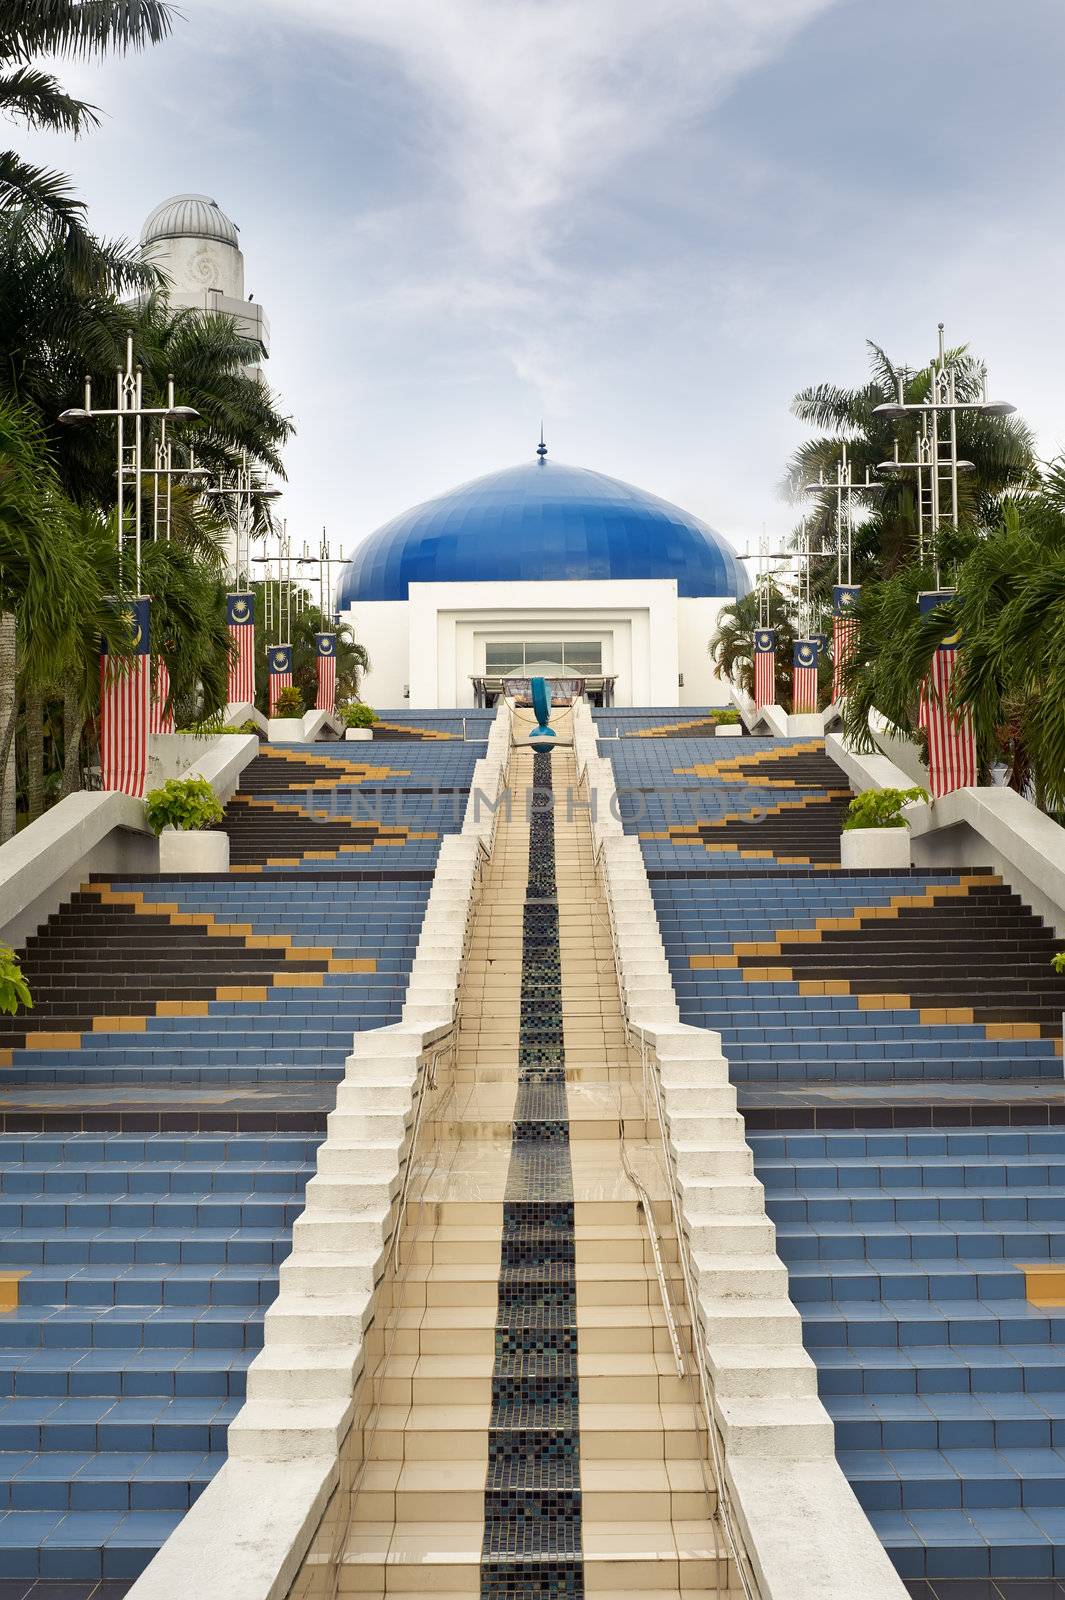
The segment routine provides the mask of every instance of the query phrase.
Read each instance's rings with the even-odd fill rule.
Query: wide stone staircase
[[[1049,965],[1060,940],[990,870],[977,868],[844,872],[823,819],[844,800],[842,775],[812,741],[607,738],[600,743],[628,797],[626,830],[639,835],[683,1021],[719,1031],[810,1353],[817,1364],[819,1392],[836,1425],[837,1458],[916,1600],[1044,1600],[1065,1568],[1065,1104],[1061,1039],[1065,982]],[[789,782],[804,804],[772,809]]]
[[[644,1593],[657,1598],[738,1592],[716,1517],[716,1492],[690,1375],[679,1376],[647,1228],[621,1149],[651,1195],[680,1346],[691,1356],[655,1125],[650,1126],[638,1066],[626,1047],[607,916],[599,896],[586,818],[569,812],[565,790],[576,785],[572,757],[562,749],[549,756],[513,755],[514,815],[501,821],[471,935],[453,1057],[439,1069],[433,1102],[419,1137],[396,1263],[382,1283],[344,1476],[294,1587],[291,1600],[313,1600],[339,1593],[498,1596]],[[534,782],[541,803],[530,811],[525,797]]]
[[[263,1343],[263,1328],[355,1033],[399,1020],[441,836],[458,828],[479,746],[452,739],[403,741],[397,728],[385,761],[369,746],[270,747],[251,764],[223,823],[234,843],[234,871],[220,875],[94,877],[25,944],[24,967],[36,1004],[0,1026],[0,1595],[33,1593],[36,1600],[118,1600],[224,1462],[228,1427],[244,1400],[246,1370]],[[315,810],[350,811],[378,810],[392,845],[316,855]],[[301,825],[281,843],[258,838],[258,806],[296,805]],[[403,803],[439,806],[436,825],[395,834],[387,818]],[[354,836],[350,824],[328,823],[331,833]]]

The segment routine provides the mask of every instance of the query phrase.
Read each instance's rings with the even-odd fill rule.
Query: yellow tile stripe
[[[693,775],[701,778],[714,779],[726,783],[763,781],[759,778],[752,778],[745,772],[745,768],[766,766],[794,756],[825,752],[825,743],[823,738],[788,746],[787,748],[771,750],[755,754],[724,757],[711,763],[697,764],[691,767],[673,769],[675,775]],[[794,787],[799,786],[792,780],[774,779],[770,777],[765,781],[771,786]]]
[[[0,1314],[13,1312],[18,1309],[19,1301],[19,1287],[21,1280],[28,1275],[27,1271],[14,1269],[2,1269],[0,1273]]]
[[[82,890],[99,898],[102,904],[129,905],[137,915],[164,915],[173,926],[194,926],[206,932],[209,937],[240,937],[246,948],[272,951],[287,963],[326,962],[326,972],[347,975],[375,973],[376,958],[337,958],[329,946],[297,946],[289,934],[254,934],[250,924],[219,923],[211,913],[184,913],[175,902],[152,902],[141,891],[116,891],[103,884],[83,884]],[[44,1030],[28,1033],[21,1048],[32,1050],[62,1049],[78,1051],[89,1033],[146,1033],[148,1017],[209,1017],[211,999],[156,1000],[150,1011],[140,1014],[101,1015],[93,1018],[88,1033]],[[270,987],[320,987],[324,981],[324,972],[297,972],[285,967],[272,975],[269,984],[226,984],[216,987],[213,1002],[266,1000]],[[13,1048],[0,1051],[0,1068],[13,1065]]]
[[[1022,1264],[1017,1266],[1025,1275],[1027,1301],[1039,1308],[1052,1308],[1065,1306],[1065,1267],[1051,1264]]]

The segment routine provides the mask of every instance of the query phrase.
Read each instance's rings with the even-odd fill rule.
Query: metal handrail
[[[685,1377],[686,1370],[662,1258],[658,1234],[654,1222],[651,1201],[645,1187],[633,1168],[629,1159],[622,1115],[619,1119],[620,1127],[620,1145],[622,1165],[626,1175],[637,1194],[637,1204],[644,1217],[659,1284],[661,1297],[678,1377]]]

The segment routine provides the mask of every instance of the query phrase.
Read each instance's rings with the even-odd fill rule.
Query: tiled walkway
[[[439,1082],[431,1120],[422,1136],[415,1198],[408,1205],[400,1272],[385,1282],[363,1417],[372,1442],[366,1463],[354,1453],[291,1600],[329,1596],[339,1566],[339,1592],[412,1596],[443,1588],[463,1597],[651,1593],[659,1600],[729,1592],[691,1392],[675,1372],[653,1259],[619,1155],[623,1124],[633,1161],[662,1207],[663,1245],[671,1261],[664,1191],[634,1065],[624,1045],[608,923],[597,889],[586,820],[567,817],[564,790],[574,779],[570,755],[552,754],[555,894],[544,868],[545,828],[538,824],[531,851],[529,817],[521,802],[500,828],[474,926],[461,1003],[457,1058]],[[533,757],[526,751],[513,755],[511,779],[521,796],[530,785]],[[550,950],[556,913],[560,974],[553,976]],[[552,1083],[555,1064],[564,1066],[564,1095]]]

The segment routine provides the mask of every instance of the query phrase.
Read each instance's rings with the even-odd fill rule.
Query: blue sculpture
[[[537,725],[530,734],[529,741],[533,748],[539,750],[550,750],[556,737],[554,730],[548,725],[551,703],[550,691],[544,677],[534,677],[531,681],[531,694],[534,712],[537,719]]]

